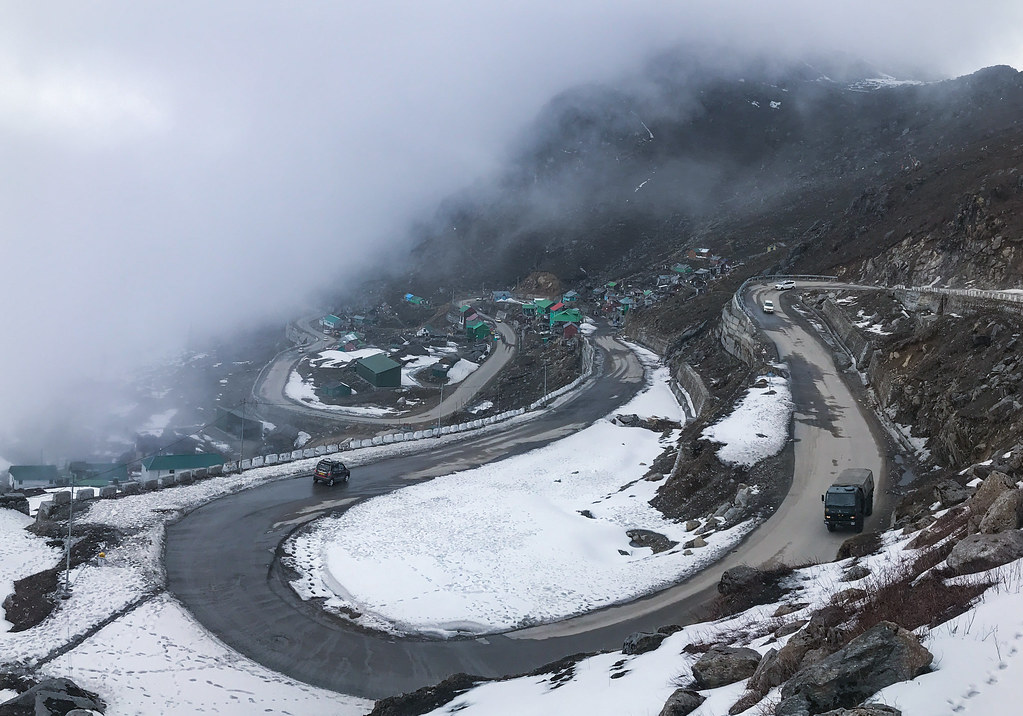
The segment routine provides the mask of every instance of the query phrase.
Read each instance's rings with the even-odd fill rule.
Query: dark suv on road
[[[350,471],[341,461],[329,459],[323,459],[317,463],[316,467],[313,474],[313,483],[322,482],[332,486],[337,482],[348,483],[350,476]]]

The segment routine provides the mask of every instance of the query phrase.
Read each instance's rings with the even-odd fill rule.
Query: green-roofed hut
[[[551,313],[549,319],[549,324],[552,328],[557,324],[573,323],[578,324],[582,322],[582,314],[580,310],[572,308]]]
[[[488,324],[481,320],[470,322],[466,327],[466,335],[469,340],[484,340],[490,335],[490,328]]]
[[[372,385],[379,388],[401,387],[401,365],[387,356],[383,352],[367,357],[358,359],[355,365],[356,373]]]
[[[60,480],[60,475],[56,465],[11,465],[8,470],[13,487],[18,488],[34,486],[38,487],[58,484]]]
[[[352,395],[352,388],[348,385],[342,382],[324,386],[316,389],[316,394],[321,397],[326,398],[331,398],[335,399]]]
[[[80,461],[72,461],[68,469],[76,486],[101,487],[111,484],[124,482],[128,480],[127,464],[109,463],[95,463]]]
[[[555,304],[555,301],[546,299],[536,299],[533,304],[537,307],[537,315],[544,316],[548,315],[551,307]]]

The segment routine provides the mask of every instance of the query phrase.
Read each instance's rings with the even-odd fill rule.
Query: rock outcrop
[[[994,471],[987,476],[967,503],[971,515],[969,525],[971,531],[977,531],[984,516],[995,501],[1001,494],[1014,488],[1013,482],[1005,473]]]
[[[715,688],[748,678],[755,672],[761,660],[760,653],[752,649],[740,647],[715,646],[703,655],[692,667],[694,679],[701,689]]]
[[[912,633],[890,622],[881,622],[830,656],[802,668],[782,688],[782,699],[775,711],[776,716],[803,716],[841,708],[850,709],[889,685],[914,678],[925,670],[931,663],[933,656]]]
[[[58,678],[43,681],[0,705],[0,712],[14,714],[31,714],[35,716],[49,716],[55,714],[63,715],[77,709],[101,713],[105,710],[105,704],[96,694],[82,689],[70,680],[65,678]]]
[[[686,716],[698,708],[707,698],[695,691],[679,688],[668,699],[658,716]]]
[[[1023,557],[1023,530],[1013,530],[994,534],[982,534],[970,535],[959,541],[953,548],[946,560],[947,566],[958,574],[967,574],[994,568]]]
[[[630,635],[624,642],[622,649],[623,654],[630,655],[636,655],[652,651],[658,648],[668,634],[659,632],[652,633],[646,632],[638,632]]]
[[[1018,529],[1023,525],[1023,491],[1016,489],[1010,489],[999,494],[991,504],[980,521],[978,530],[982,534],[995,534]]]

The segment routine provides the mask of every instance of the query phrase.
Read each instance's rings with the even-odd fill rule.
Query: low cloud
[[[636,71],[650,55],[669,47],[698,41],[735,54],[841,51],[898,72],[919,69],[941,77],[962,74],[995,62],[1019,65],[1023,57],[1023,9],[1018,3],[744,2],[527,2],[515,3],[436,2],[318,3],[180,2],[164,6],[123,2],[6,5],[0,12],[0,182],[0,213],[6,306],[0,322],[5,347],[0,363],[0,456],[7,438],[28,439],[19,426],[42,419],[85,381],[107,381],[182,348],[188,335],[278,320],[308,309],[309,296],[327,286],[349,285],[382,255],[401,252],[408,225],[448,194],[499,168],[509,142],[555,93],[577,82],[614,81]]]

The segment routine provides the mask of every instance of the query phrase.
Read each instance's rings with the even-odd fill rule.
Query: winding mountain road
[[[642,387],[643,371],[633,353],[607,335],[595,335],[600,360],[597,375],[563,406],[502,432],[477,437],[418,455],[388,459],[356,469],[349,487],[330,490],[302,476],[227,496],[192,512],[167,530],[166,561],[168,587],[204,626],[230,646],[270,668],[306,682],[350,694],[377,698],[438,682],[456,671],[492,676],[522,673],[572,653],[618,648],[629,633],[680,621],[706,600],[715,587],[722,570],[735,565],[832,559],[845,534],[829,534],[824,528],[819,496],[843,467],[871,467],[879,479],[879,495],[884,489],[885,463],[869,417],[838,376],[830,354],[819,340],[781,308],[770,317],[751,310],[790,368],[795,413],[794,442],[795,475],[781,508],[720,563],[675,587],[636,601],[555,623],[482,638],[459,640],[400,639],[355,630],[294,595],[277,557],[279,545],[295,529],[317,517],[346,509],[353,503],[428,478],[522,453],[579,430],[625,402]],[[773,289],[755,285],[747,299],[753,307]],[[867,528],[875,527],[881,518],[876,511]]]

